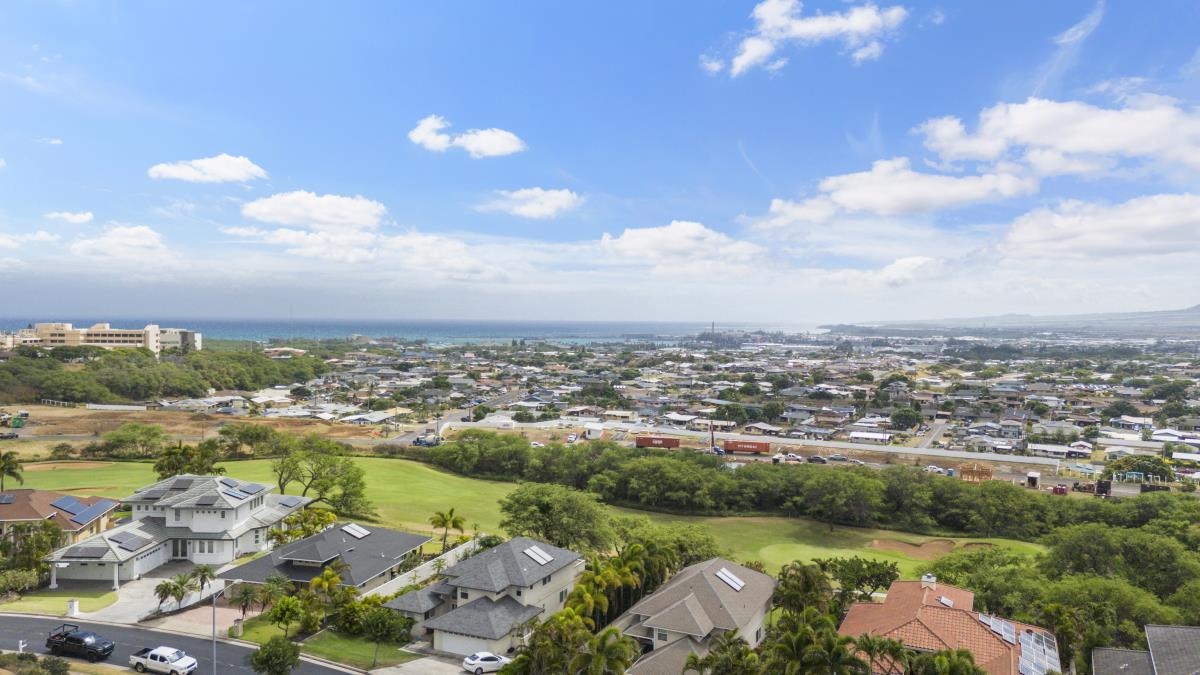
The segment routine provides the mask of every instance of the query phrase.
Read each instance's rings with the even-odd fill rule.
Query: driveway
[[[457,675],[465,672],[461,666],[461,659],[453,661],[447,658],[429,656],[399,665],[368,671],[373,675]]]
[[[123,583],[118,591],[118,600],[111,605],[94,612],[80,613],[79,618],[84,619],[124,624],[135,624],[158,609],[159,602],[155,594],[155,587],[162,581],[175,575],[189,571],[194,565],[187,561],[175,561],[159,567],[140,579]],[[198,593],[192,593],[184,600],[184,604],[197,601]],[[109,582],[100,582],[107,586]],[[211,588],[206,588],[206,595]]]

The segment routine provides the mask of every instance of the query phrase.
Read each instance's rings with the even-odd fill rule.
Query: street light
[[[212,675],[217,675],[217,625],[216,616],[217,598],[225,593],[232,587],[242,583],[242,579],[235,579],[231,581],[227,581],[223,588],[219,591],[214,592],[211,596],[212,602]]]

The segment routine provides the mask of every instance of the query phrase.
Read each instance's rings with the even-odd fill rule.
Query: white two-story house
[[[123,581],[136,579],[171,560],[184,560],[216,567],[231,562],[239,556],[270,549],[267,531],[279,525],[283,518],[309,503],[311,498],[274,494],[273,487],[223,476],[180,475],[152,484],[121,501],[132,509],[130,522],[58,550],[48,557],[52,572],[51,588],[57,587],[57,580],[111,580],[115,589]]]
[[[524,537],[517,538],[477,554],[443,571],[443,579],[432,585],[396,598],[384,605],[416,621],[413,632],[424,630],[431,635],[434,650],[462,655],[483,651],[504,654],[512,651],[522,644],[527,628],[535,618],[544,618],[561,610],[583,569],[585,561],[580,554]]]

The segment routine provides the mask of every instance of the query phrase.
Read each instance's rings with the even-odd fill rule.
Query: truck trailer
[[[636,447],[641,448],[647,447],[668,448],[674,449],[680,447],[680,439],[671,437],[655,436],[637,436],[635,440]]]
[[[731,440],[725,440],[723,448],[727,453],[736,452],[762,454],[769,454],[771,450],[771,445],[769,442],[755,441]]]

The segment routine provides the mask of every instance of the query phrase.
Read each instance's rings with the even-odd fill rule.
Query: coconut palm
[[[159,602],[159,610],[161,611],[163,603],[175,596],[175,585],[172,580],[168,579],[160,582],[154,588],[155,595]]]
[[[172,586],[172,592],[171,596],[176,602],[178,606],[182,607],[182,603],[189,593],[198,590],[197,582],[191,573],[180,573],[171,578]]]
[[[331,567],[327,567],[323,569],[321,574],[312,578],[308,588],[324,600],[324,616],[328,616],[328,609],[332,605],[342,583],[341,577],[335,569]]]
[[[10,451],[0,454],[0,491],[4,490],[5,480],[9,478],[15,480],[22,485],[24,484],[22,472],[21,473],[22,466],[15,451]]]
[[[260,605],[260,611],[265,611],[268,606],[273,604],[281,598],[289,594],[292,588],[291,582],[281,574],[276,573],[269,576],[264,584],[258,588],[258,601]]]
[[[870,675],[869,665],[855,654],[852,638],[830,631],[821,633],[814,642],[805,649],[801,661],[811,672],[826,675]]]
[[[862,656],[866,658],[871,672],[903,675],[909,651],[900,641],[876,635],[864,634],[853,640],[855,646]]]
[[[709,654],[702,657],[695,653],[689,654],[684,667],[683,673],[695,672],[701,675],[741,675],[758,672],[759,657],[742,638],[738,637],[734,631],[728,631],[717,637]]]
[[[210,565],[204,564],[199,564],[191,570],[191,575],[195,582],[199,584],[199,588],[202,592],[216,577],[216,572]]]
[[[796,562],[784,566],[779,575],[774,600],[775,606],[794,613],[802,612],[806,607],[815,607],[824,611],[828,606],[832,593],[831,585],[828,578],[822,570],[815,565],[806,565]]]
[[[456,514],[454,508],[451,508],[445,512],[437,511],[429,520],[430,524],[435,528],[443,528],[442,547],[443,552],[446,550],[449,530],[454,529],[461,533],[465,533],[466,521],[464,516]]]
[[[622,634],[620,630],[614,627],[608,627],[590,639],[585,644],[570,662],[570,671],[579,675],[622,675],[637,658],[639,651],[635,642],[630,638]]]
[[[986,675],[986,671],[976,665],[973,656],[970,651],[962,649],[919,654],[913,659],[907,675]]]
[[[259,600],[259,591],[255,586],[248,584],[240,584],[232,595],[231,602],[241,610],[241,617],[244,621],[248,610]]]

